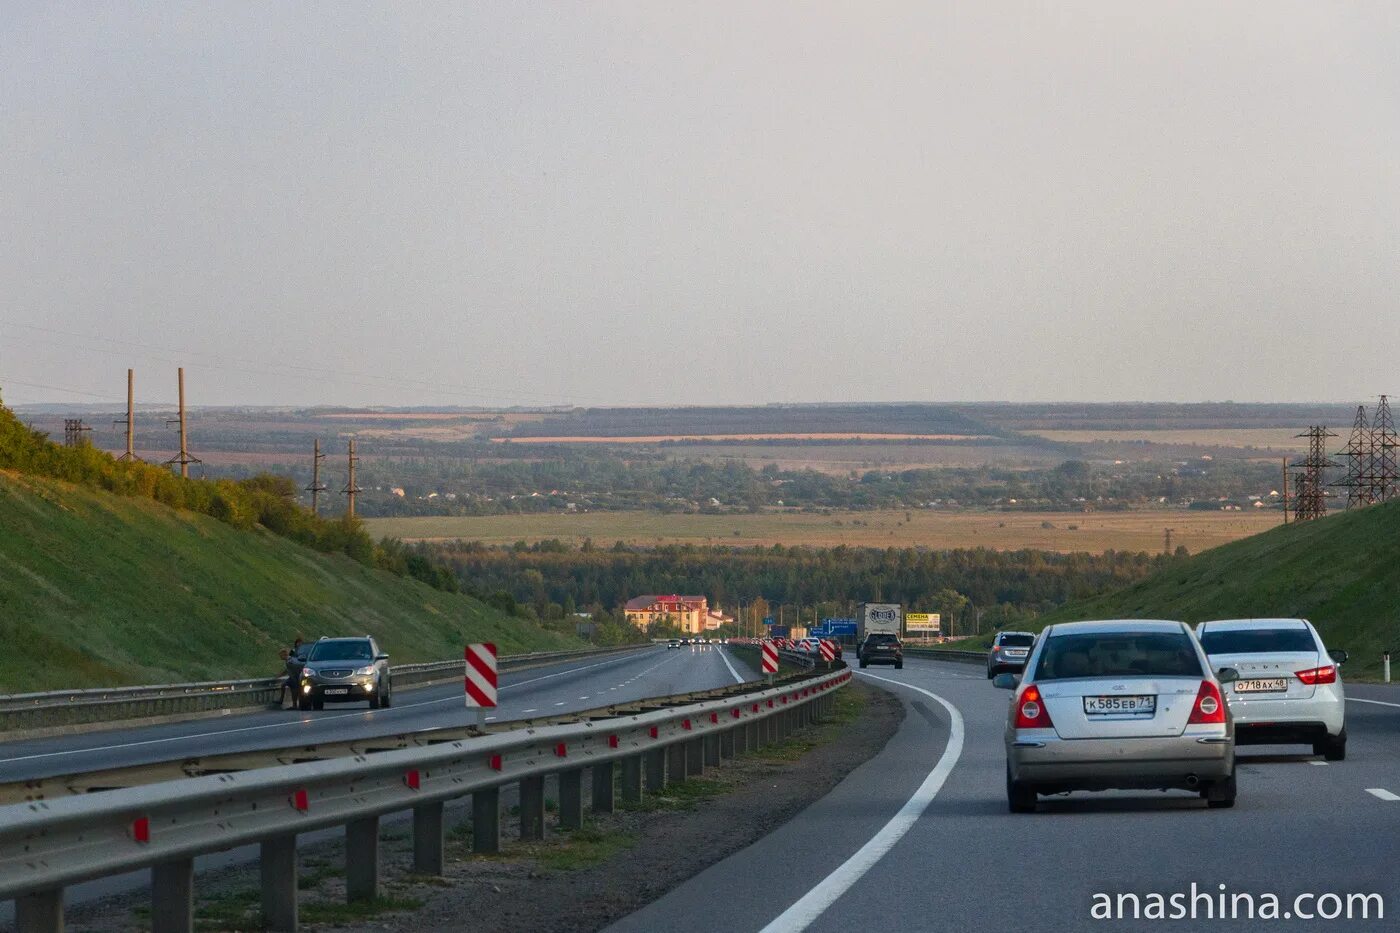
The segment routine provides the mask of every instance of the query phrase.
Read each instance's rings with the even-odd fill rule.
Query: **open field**
[[[548,436],[516,436],[493,437],[492,441],[497,443],[568,444],[588,443],[597,444],[652,444],[697,441],[838,441],[846,440],[893,441],[973,441],[990,439],[992,435],[835,432],[772,433],[669,434],[663,435],[599,436],[570,435]]]
[[[1058,464],[1066,458],[1058,448],[1023,445],[972,443],[865,443],[761,444],[689,444],[664,447],[658,450],[671,460],[739,461],[757,470],[771,463],[783,470],[812,470],[838,476],[875,470],[897,471],[923,469],[978,467],[989,464],[1011,469]]]
[[[1052,441],[1070,443],[1114,442],[1119,443],[1143,442],[1157,444],[1185,444],[1205,446],[1250,447],[1292,451],[1300,450],[1305,443],[1295,436],[1301,431],[1296,428],[1268,428],[1227,427],[1221,428],[1155,429],[1077,429],[1073,430],[1041,429],[1026,432]]]
[[[1106,550],[1161,551],[1165,528],[1173,528],[1173,546],[1185,545],[1193,554],[1279,525],[1278,513],[1158,511],[1085,513],[1038,513],[861,511],[820,513],[780,512],[724,515],[609,512],[463,517],[428,517],[367,519],[366,524],[371,534],[414,540],[466,539],[495,545],[555,538],[576,544],[587,538],[603,545],[619,541],[637,544],[680,543],[734,545],[786,545],[955,548],[966,547],[1102,552]]]

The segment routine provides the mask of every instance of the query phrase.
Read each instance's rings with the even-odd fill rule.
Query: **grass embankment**
[[[1059,608],[1038,620],[1037,629],[1053,622],[1110,618],[1167,618],[1194,623],[1214,619],[1245,617],[1304,617],[1316,624],[1329,648],[1344,648],[1352,654],[1346,670],[1352,676],[1376,676],[1381,666],[1381,651],[1400,647],[1400,504],[1399,500],[1302,524],[1291,524],[1187,558],[1133,585]],[[967,648],[988,643],[988,636],[973,642],[962,642],[949,647]]]
[[[499,612],[477,600],[372,568],[345,555],[318,552],[259,528],[244,530],[205,516],[141,499],[82,489],[63,482],[0,472],[0,641],[0,692],[271,675],[281,668],[276,652],[295,636],[374,634],[397,663],[457,657],[464,641],[495,641],[504,653],[574,647],[578,642]]]
[[[927,509],[813,512],[769,512],[733,514],[669,514],[641,511],[367,519],[366,526],[374,534],[410,540],[467,540],[499,545],[555,539],[576,545],[589,538],[596,543],[624,542],[639,545],[678,543],[743,546],[780,544],[813,546],[967,548],[984,547],[999,550],[1037,549],[1063,552],[1144,551],[1155,554],[1163,548],[1164,528],[1173,528],[1172,541],[1195,553],[1266,530],[1279,523],[1279,513],[1164,510],[1117,512],[940,512]]]

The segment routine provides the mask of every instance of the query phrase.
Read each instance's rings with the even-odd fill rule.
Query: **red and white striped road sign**
[[[831,642],[823,638],[819,643],[821,657],[823,661],[829,662],[835,660],[835,649]]]
[[[491,643],[467,644],[465,651],[465,687],[466,707],[471,708],[495,708],[497,704],[497,647]]]
[[[767,674],[773,674],[777,672],[779,667],[778,649],[776,644],[772,641],[765,641],[762,645],[762,673]]]

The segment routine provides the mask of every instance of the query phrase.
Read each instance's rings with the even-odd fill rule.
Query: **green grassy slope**
[[[322,554],[261,530],[242,531],[215,520],[143,500],[87,491],[60,482],[0,472],[0,693],[48,689],[272,675],[282,668],[276,652],[296,635],[374,634],[397,663],[455,657],[467,641],[496,641],[503,653],[573,647],[579,643],[500,613],[471,598],[435,590],[416,581],[371,569],[342,555]]]
[[[1063,607],[1042,618],[1039,623],[1098,618],[1169,618],[1193,623],[1212,619],[1242,617],[1305,617],[1317,626],[1329,648],[1344,648],[1352,654],[1347,669],[1352,676],[1377,674],[1383,649],[1400,649],[1400,501],[1329,517],[1310,523],[1288,525],[1206,551],[1129,587]]]

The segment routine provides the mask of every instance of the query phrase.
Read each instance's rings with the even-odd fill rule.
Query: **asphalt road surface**
[[[421,688],[396,690],[392,708],[370,711],[365,703],[327,704],[323,711],[261,711],[155,725],[0,744],[0,783],[197,756],[345,740],[468,724],[461,681],[456,682]],[[547,716],[645,698],[717,688],[757,676],[725,648],[712,645],[669,649],[661,645],[604,659],[582,659],[500,675],[497,708],[487,719],[501,721]]]
[[[1246,747],[1239,750],[1239,800],[1233,809],[1209,810],[1197,796],[1180,792],[1112,792],[1043,798],[1036,814],[1012,815],[1006,809],[1002,736],[1010,694],[992,687],[978,666],[908,659],[902,671],[875,667],[858,675],[899,695],[909,715],[885,749],[790,823],[610,928],[616,933],[741,931],[847,933],[852,930],[935,931],[1238,929],[1252,925],[1246,920],[1207,920],[1205,901],[1196,901],[1197,920],[1102,920],[1092,915],[1096,894],[1164,895],[1202,893],[1218,908],[1222,883],[1228,897],[1275,894],[1290,913],[1299,894],[1379,894],[1384,898],[1385,919],[1326,921],[1293,918],[1282,925],[1295,929],[1395,930],[1400,912],[1400,688],[1348,684],[1348,760],[1326,764],[1301,747]],[[1300,905],[1309,914],[1334,903],[1311,900]]]

